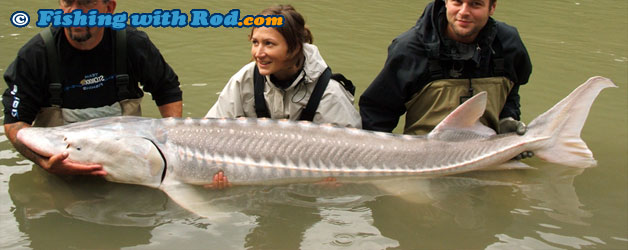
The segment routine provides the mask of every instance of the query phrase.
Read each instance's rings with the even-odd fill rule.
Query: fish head
[[[51,128],[31,127],[27,128],[24,128],[18,131],[17,136],[18,141],[26,146],[34,152],[46,158],[64,152],[67,145],[65,141],[65,133],[63,130]]]
[[[19,141],[41,156],[48,157],[65,152],[69,154],[67,160],[75,162],[100,164],[107,173],[105,177],[108,181],[143,185],[154,187],[159,186],[166,167],[166,161],[158,145],[149,138],[137,134],[128,129],[111,129],[96,126],[88,128],[74,129],[65,127],[47,128],[25,128],[20,130],[17,136]]]

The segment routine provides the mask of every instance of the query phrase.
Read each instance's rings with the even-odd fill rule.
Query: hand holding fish
[[[524,122],[515,120],[511,117],[507,117],[500,120],[498,125],[498,129],[497,133],[500,134],[515,132],[519,135],[524,135],[527,130],[527,127]]]
[[[100,164],[82,163],[74,162],[66,158],[70,155],[66,151],[64,153],[53,155],[48,159],[47,164],[41,164],[41,167],[47,171],[54,174],[65,175],[86,175],[101,176],[105,176],[107,173]]]
[[[22,143],[17,140],[17,133],[22,129],[31,127],[31,125],[21,122],[15,122],[17,123],[4,124],[5,134],[10,141],[20,153],[30,160],[39,165],[45,170],[53,174],[66,175],[83,175],[106,176],[106,172],[101,164],[79,163],[68,159],[69,153],[61,150],[55,151],[43,151],[32,148]]]
[[[212,183],[210,184],[204,185],[205,188],[223,190],[221,189],[227,188],[232,186],[229,182],[227,176],[225,176],[223,171],[220,171],[214,175],[212,179]]]
[[[498,134],[512,133],[514,132],[521,136],[527,132],[527,127],[524,122],[515,120],[511,117],[507,117],[500,120],[498,126]],[[515,160],[521,160],[526,158],[530,158],[534,156],[534,153],[531,151],[524,151],[512,159]]]

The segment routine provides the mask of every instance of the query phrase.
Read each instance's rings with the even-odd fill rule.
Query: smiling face
[[[496,3],[494,2],[491,4],[490,0],[446,0],[446,14],[448,23],[446,33],[450,39],[463,43],[472,43],[478,35],[481,30],[486,24],[489,18],[495,12]]]
[[[258,27],[253,30],[250,41],[252,42],[251,53],[255,61],[261,75],[272,75],[281,80],[288,79],[299,71],[296,63],[296,50],[289,52],[288,49],[288,45],[284,37],[274,28],[262,27]]]

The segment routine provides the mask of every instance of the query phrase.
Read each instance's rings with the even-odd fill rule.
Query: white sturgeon
[[[216,172],[223,171],[232,184],[273,184],[317,181],[325,177],[361,179],[371,177],[398,176],[441,176],[491,168],[507,162],[521,152],[532,151],[540,158],[547,161],[575,167],[588,167],[596,164],[591,152],[580,138],[580,133],[593,102],[602,89],[615,86],[608,78],[592,77],[552,108],[532,121],[525,135],[507,134],[498,135],[478,122],[486,107],[486,93],[478,94],[460,106],[426,136],[397,135],[302,122],[262,119],[191,119],[124,117],[104,118],[52,128],[26,128],[19,131],[17,139],[45,157],[67,151],[71,161],[101,163],[108,174],[105,178],[110,181],[158,187],[164,183],[209,184]]]

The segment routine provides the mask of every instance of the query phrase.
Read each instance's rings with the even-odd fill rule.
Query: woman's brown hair
[[[311,32],[305,25],[305,21],[302,15],[295,10],[293,6],[289,5],[276,5],[263,10],[257,15],[283,15],[284,25],[280,27],[274,27],[284,38],[288,46],[288,52],[289,54],[296,50],[299,52],[295,55],[302,55],[303,43],[313,43],[313,37]],[[252,29],[249,37],[252,37],[254,29]]]

